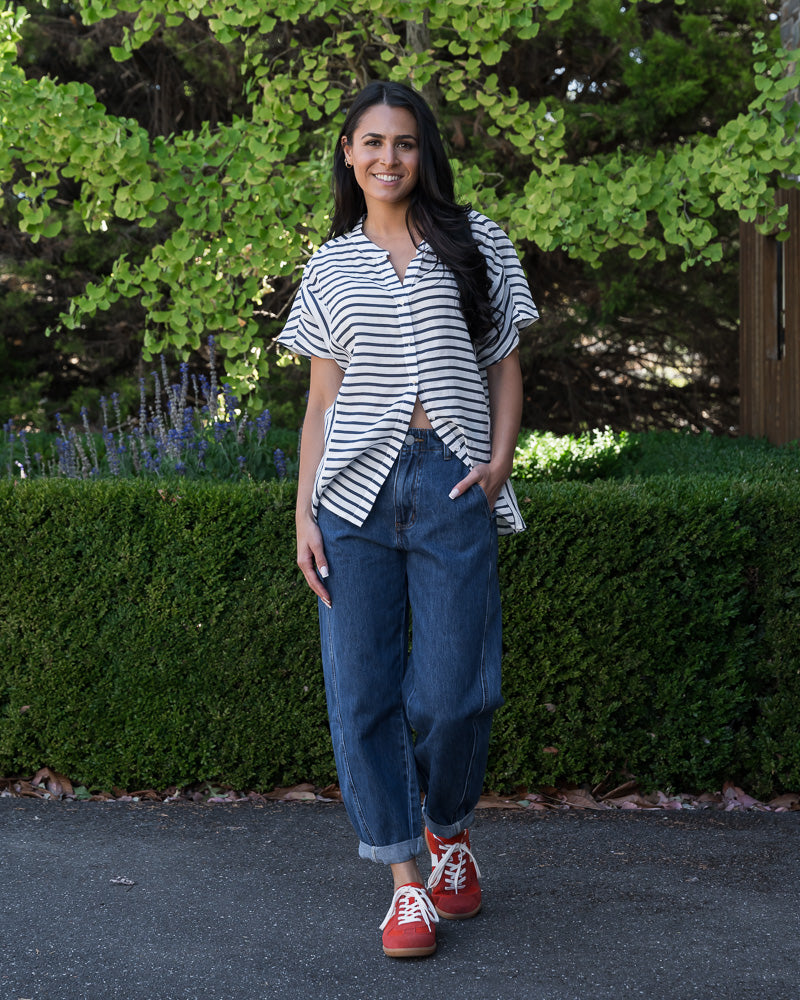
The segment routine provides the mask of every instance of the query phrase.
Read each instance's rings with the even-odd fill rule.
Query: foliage
[[[623,6],[599,0],[580,5],[568,0],[489,0],[476,14],[462,1],[388,0],[258,3],[253,0],[120,0],[80,0],[76,7],[87,26],[118,15],[125,31],[109,51],[123,66],[158,32],[170,38],[202,18],[219,46],[239,54],[243,104],[223,121],[206,120],[187,131],[152,135],[132,118],[109,114],[88,84],[27,77],[15,58],[23,25],[19,14],[7,7],[0,20],[0,180],[12,194],[20,228],[35,239],[56,237],[63,222],[56,195],[66,181],[83,224],[95,231],[126,225],[141,231],[164,229],[139,260],[121,253],[108,275],[88,285],[74,301],[64,324],[72,328],[128,299],[141,303],[146,317],[144,349],[188,351],[212,331],[229,357],[228,376],[237,392],[267,370],[266,337],[275,330],[287,287],[327,229],[327,155],[334,137],[329,123],[369,75],[409,80],[447,102],[446,125],[453,135],[461,193],[510,228],[513,238],[596,265],[618,246],[634,259],[665,260],[673,246],[691,263],[720,261],[726,249],[718,238],[717,209],[781,230],[786,220],[773,203],[774,186],[799,169],[795,132],[800,111],[784,98],[800,77],[791,55],[776,48],[762,3],[636,2]],[[587,48],[579,71],[574,65],[577,37]]]
[[[297,473],[297,433],[273,430],[268,409],[252,417],[242,410],[228,383],[217,385],[214,338],[208,340],[211,376],[190,374],[188,361],[180,364],[180,382],[172,383],[162,354],[159,369],[151,373],[154,385],[153,402],[148,406],[145,378],[140,379],[139,409],[136,419],[123,415],[119,394],[112,393],[110,401],[101,396],[102,426],[99,434],[91,428],[87,407],[81,411],[82,429],[68,428],[57,413],[58,435],[16,428],[12,419],[5,423],[0,441],[0,465],[5,465],[8,478],[62,477],[72,479],[95,479],[103,477],[246,479],[261,481]]]
[[[502,562],[505,602],[514,608],[505,630],[508,716],[503,716],[497,737],[509,760],[504,773],[517,775],[520,752],[532,764],[522,781],[587,780],[586,759],[603,760],[608,771],[639,773],[675,785],[712,786],[726,771],[763,790],[773,787],[778,774],[790,784],[800,779],[797,723],[788,721],[787,703],[798,707],[797,647],[789,651],[789,631],[797,616],[775,613],[792,592],[797,541],[789,527],[798,511],[792,483],[746,482],[699,475],[613,484],[541,484],[525,492],[529,534],[522,544],[513,541]],[[602,766],[595,767],[589,781],[604,778]],[[786,698],[781,712],[764,711]]]
[[[0,772],[33,772],[44,762],[89,787],[167,785],[214,779],[243,789],[310,780],[323,786],[334,777],[320,672],[313,598],[294,564],[294,486],[290,481],[261,484],[188,481],[172,487],[142,480],[83,482],[48,480],[0,483]],[[797,607],[800,503],[794,484],[699,475],[623,482],[516,484],[530,529],[502,543],[501,578],[504,613],[505,704],[495,722],[488,779],[491,788],[592,781],[632,771],[645,784],[707,789],[732,779],[762,795],[797,787],[800,777],[800,691]]]
[[[544,479],[561,480],[591,480],[613,476],[621,466],[622,453],[633,446],[632,436],[626,432],[616,434],[607,428],[584,433],[578,436],[561,436],[551,433],[526,431],[521,434],[516,447],[514,459],[514,476],[519,479],[532,481]]]
[[[182,406],[181,399],[190,399],[188,366],[181,364],[179,383],[170,384],[162,356],[160,370],[151,374],[162,399],[149,402],[140,394],[137,418],[122,416],[119,399],[110,398],[116,424],[111,431],[108,400],[101,398],[102,428],[98,433],[89,426],[89,414],[85,410],[79,427],[67,428],[59,416],[57,435],[17,428],[11,420],[3,426],[0,442],[0,464],[9,479],[28,479],[41,477],[92,478],[137,476],[162,480],[172,475],[184,478],[262,480],[276,476],[296,478],[298,433],[273,427],[269,410],[251,416],[241,410],[228,385],[220,388],[202,376],[191,375],[191,406]],[[721,437],[710,433],[644,432],[613,432],[608,428],[575,435],[563,435],[522,429],[514,455],[513,478],[524,483],[615,479],[671,478],[700,474],[706,477],[732,477],[745,482],[768,482],[796,478],[800,471],[800,447],[795,443],[777,447],[765,439]]]
[[[746,482],[774,482],[778,480],[795,481],[800,473],[800,447],[797,442],[781,446],[774,445],[766,439],[736,438],[703,434],[646,432],[629,436],[628,441],[631,447],[622,451],[617,473],[620,477],[651,478],[658,476],[673,477],[700,475],[707,477],[727,477]]]
[[[171,489],[144,480],[76,482],[53,479],[11,484],[3,491],[2,544],[9,557],[2,581],[2,650],[10,655],[0,681],[1,757],[26,759],[45,738],[60,761],[77,760],[87,781],[172,773],[184,784],[196,774],[235,772],[243,781],[280,779],[301,764],[317,775],[326,768],[330,745],[324,721],[324,698],[317,683],[317,644],[309,599],[294,565],[293,491],[282,484],[227,484],[221,489],[191,480]],[[24,601],[6,591],[6,585],[27,576]],[[24,564],[35,552],[38,565],[32,574]]]

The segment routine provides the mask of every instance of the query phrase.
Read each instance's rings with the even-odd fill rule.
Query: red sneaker
[[[425,840],[431,854],[432,872],[428,882],[428,888],[438,915],[447,919],[465,919],[475,916],[481,909],[481,890],[479,882],[480,872],[470,849],[469,832],[465,831],[453,838],[440,838],[425,828]]]
[[[408,883],[398,888],[395,892],[389,909],[380,928],[383,932],[383,950],[387,956],[400,958],[428,956],[436,950],[435,928],[433,926],[439,919],[431,899],[421,883]]]

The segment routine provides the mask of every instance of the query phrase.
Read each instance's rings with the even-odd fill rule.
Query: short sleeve
[[[519,342],[519,331],[526,328],[538,319],[538,311],[533,301],[527,280],[516,251],[510,240],[500,227],[487,218],[474,213],[471,219],[473,232],[486,259],[489,278],[491,303],[495,311],[496,325],[477,347],[476,353],[479,366],[485,368],[497,363],[512,352]]]
[[[330,330],[325,311],[315,292],[316,279],[312,267],[308,264],[285,325],[276,341],[293,353],[307,357],[332,358],[330,346]]]

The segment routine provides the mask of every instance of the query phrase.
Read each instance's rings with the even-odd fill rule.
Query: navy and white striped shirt
[[[489,398],[486,368],[502,360],[518,346],[518,332],[539,318],[523,270],[509,238],[492,220],[472,211],[469,222],[487,262],[492,304],[501,318],[495,328],[474,348],[460,306],[456,281],[424,242],[400,282],[386,251],[371,243],[358,224],[353,230],[324,244],[307,262],[299,291],[278,341],[295,354],[335,360],[345,374],[340,389],[324,418],[324,453],[315,477],[312,508],[315,517],[320,504],[357,526],[363,523],[405,440],[417,395],[437,436],[470,468],[491,459]],[[500,534],[522,531],[525,526],[513,490],[507,481],[494,505]]]

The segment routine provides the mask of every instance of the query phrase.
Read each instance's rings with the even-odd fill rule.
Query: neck
[[[387,204],[380,202],[367,202],[367,213],[364,223],[364,230],[376,237],[383,239],[394,239],[408,233],[407,216],[407,203],[395,204]]]

